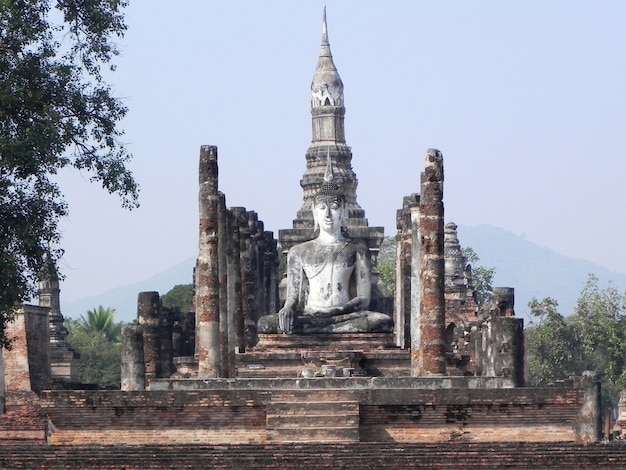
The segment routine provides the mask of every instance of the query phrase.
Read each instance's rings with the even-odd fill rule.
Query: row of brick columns
[[[200,154],[199,177],[199,209],[200,213],[199,236],[199,252],[195,276],[196,354],[198,362],[198,378],[226,377],[234,376],[234,360],[236,350],[242,351],[254,345],[256,338],[256,322],[262,314],[275,313],[278,309],[277,272],[278,260],[277,244],[272,232],[264,231],[256,213],[238,207],[227,209],[224,196],[218,190],[217,146],[202,146]]]
[[[417,376],[446,373],[444,333],[445,329],[445,308],[444,221],[443,192],[443,157],[440,151],[428,148],[425,155],[425,168],[421,175],[421,192],[404,198],[402,208],[397,215],[397,250],[396,279],[395,306],[396,342],[398,346],[411,348],[411,376]]]
[[[267,231],[255,212],[239,207],[227,208],[224,195],[218,191],[217,146],[201,146],[199,167],[199,252],[194,275],[195,295],[194,299],[195,317],[195,331],[188,316],[162,307],[159,292],[141,292],[138,297],[138,323],[125,327],[123,334],[122,369],[122,390],[139,390],[145,387],[150,379],[170,377],[175,371],[173,357],[191,355],[189,343],[193,344],[198,368],[198,378],[235,377],[235,353],[252,347],[257,340],[256,323],[260,315],[278,312],[277,268],[278,264],[277,243],[271,232]]]

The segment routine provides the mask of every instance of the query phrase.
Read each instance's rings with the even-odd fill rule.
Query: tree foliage
[[[59,219],[67,214],[67,205],[53,176],[60,170],[67,167],[85,171],[108,191],[120,195],[123,206],[130,208],[137,206],[138,189],[131,173],[125,166],[130,157],[121,139],[123,132],[117,127],[127,110],[120,100],[114,97],[101,72],[103,66],[113,69],[111,59],[119,53],[114,40],[123,36],[126,29],[121,11],[126,4],[124,0],[0,0],[0,340],[5,347],[4,331],[13,306],[26,300],[33,295],[39,273],[48,255],[55,262],[62,253],[60,247]]]
[[[393,296],[395,291],[396,273],[396,266],[397,260],[396,255],[397,245],[394,237],[385,237],[379,249],[377,269],[381,280],[386,284],[388,295]],[[489,268],[482,266],[477,266],[472,269],[472,277],[474,289],[479,307],[489,298],[493,289],[492,284],[495,273],[495,268]],[[462,249],[468,263],[478,263],[480,259],[474,250],[470,247]]]
[[[624,351],[626,347],[626,335],[625,298],[610,284],[604,289],[600,288],[598,278],[591,273],[579,296],[573,316],[564,317],[557,312],[557,302],[549,297],[538,302],[535,298],[529,303],[530,315],[539,321],[526,329],[526,357],[528,368],[528,380],[531,385],[542,385],[575,375],[579,376],[586,370],[596,371],[603,379],[603,401],[605,405],[615,406],[621,389],[624,385]]]
[[[566,323],[565,319],[558,311],[558,303],[555,299],[547,297],[542,300],[533,299],[529,302],[530,314],[536,321],[526,330],[526,361],[529,372],[529,381],[531,385],[542,386],[553,383],[557,380],[566,378],[575,374],[576,370],[574,362],[575,346],[570,325]]]
[[[86,316],[82,315],[78,320],[66,320],[66,326],[69,332],[67,341],[81,356],[79,366],[81,383],[95,384],[101,387],[119,387],[121,371],[121,330],[125,323],[115,321],[115,309],[100,307],[87,311]]]
[[[181,312],[188,312],[192,311],[192,306],[194,291],[194,284],[185,284],[183,285],[176,285],[165,294],[161,296],[162,306],[169,308],[179,308]]]
[[[385,237],[379,249],[377,269],[381,280],[386,286],[388,295],[393,297],[395,291],[396,269],[396,251],[397,247],[395,237]]]
[[[86,317],[83,315],[76,321],[72,323],[72,329],[93,336],[100,334],[110,342],[120,342],[123,322],[115,322],[116,309],[110,307],[106,308],[100,306],[86,312]]]

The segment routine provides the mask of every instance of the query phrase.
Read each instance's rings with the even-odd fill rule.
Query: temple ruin
[[[217,146],[203,145],[199,157],[199,253],[193,276],[195,288],[194,312],[179,312],[162,307],[159,292],[139,292],[136,324],[123,328],[121,391],[46,390],[45,379],[18,386],[39,396],[32,400],[48,419],[45,441],[51,446],[146,445],[337,443],[346,445],[368,443],[440,444],[453,442],[486,443],[590,442],[600,439],[599,383],[592,374],[544,389],[524,387],[524,322],[514,314],[514,288],[496,287],[489,302],[479,311],[470,267],[464,255],[454,222],[444,222],[444,156],[438,149],[425,150],[419,188],[409,188],[397,211],[395,294],[389,297],[375,266],[384,235],[382,227],[371,227],[357,200],[357,180],[345,134],[343,84],[333,61],[324,13],[321,50],[311,86],[312,142],[306,153],[306,169],[301,181],[304,199],[291,228],[280,230],[277,241],[254,211],[241,207],[229,207],[219,185]],[[316,229],[312,209],[330,167],[341,189],[340,199],[347,214],[342,230],[366,246],[371,265],[367,304],[358,308],[388,315],[394,326],[391,331],[332,333],[270,333],[258,331],[260,318],[280,312],[287,294],[287,278],[279,279],[279,259],[292,248],[315,238]],[[24,371],[11,372],[14,362],[5,352],[5,389],[11,389],[15,377],[24,377]],[[27,319],[55,311],[55,303],[43,296],[42,305]],[[26,336],[30,328],[19,315],[14,327]],[[62,362],[56,345],[45,360]],[[61,326],[50,323],[52,337]],[[314,275],[327,268],[325,259]]]

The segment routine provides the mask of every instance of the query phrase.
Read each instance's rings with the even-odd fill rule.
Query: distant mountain
[[[195,265],[195,258],[190,258],[144,281],[116,288],[95,296],[88,297],[64,304],[61,294],[61,310],[64,316],[75,319],[85,314],[86,311],[100,306],[116,308],[116,321],[130,322],[136,319],[137,305],[137,297],[139,292],[156,291],[163,295],[176,285],[192,283],[193,269]]]
[[[610,280],[621,291],[626,290],[626,274],[614,272],[593,263],[562,256],[551,250],[528,241],[523,238],[503,229],[487,225],[478,226],[458,226],[458,236],[462,247],[471,247],[480,258],[479,264],[486,267],[496,267],[494,287],[515,287],[515,308],[517,315],[523,318],[528,311],[528,303],[533,297],[540,299],[547,297],[555,298],[559,304],[559,312],[566,316],[573,313],[576,301],[587,279],[589,272],[595,274],[600,280],[600,285],[603,289]],[[136,308],[137,294],[143,291],[157,291],[164,294],[177,284],[188,284],[192,282],[192,275],[195,259],[191,258],[142,282],[117,288],[104,293],[65,304],[61,297],[62,311],[66,317],[77,318],[88,310],[100,305],[117,308],[117,320],[129,322],[136,318]]]
[[[528,302],[534,298],[552,297],[558,301],[560,313],[566,316],[572,314],[578,297],[585,284],[589,273],[595,274],[600,279],[600,288],[605,288],[610,280],[616,288],[622,291],[626,290],[626,273],[617,273],[597,264],[560,255],[552,250],[533,243],[504,229],[487,225],[478,226],[459,226],[457,230],[459,240],[462,247],[471,247],[481,259],[478,264],[487,267],[495,267],[494,287],[515,287],[515,310],[518,316],[523,317],[529,311]]]

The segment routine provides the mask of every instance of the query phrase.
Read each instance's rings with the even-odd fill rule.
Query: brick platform
[[[282,441],[344,441],[414,443],[432,443],[456,440],[471,442],[574,442],[595,437],[586,435],[582,426],[591,419],[584,413],[585,391],[577,387],[531,388],[506,388],[503,382],[456,377],[424,379],[352,378],[308,379],[248,379],[155,381],[151,386],[163,388],[146,391],[127,392],[115,391],[43,391],[41,408],[48,418],[48,443],[55,445],[122,445],[261,444]]]
[[[353,369],[353,374],[367,376],[401,377],[410,375],[410,356],[408,351],[395,347],[393,333],[371,333],[369,334],[334,334],[300,335],[264,334],[259,335],[259,343],[252,349],[236,356],[237,376],[243,378],[278,378],[282,377],[291,378],[300,377],[303,369],[321,370],[323,365],[334,365],[341,376],[343,368]]]
[[[475,469],[543,469],[547,468],[608,470],[626,468],[626,445],[620,443],[583,445],[567,443],[532,444],[524,443],[487,443],[471,444],[459,442],[410,445],[364,443],[338,444],[283,444],[239,445],[131,446],[2,446],[0,454],[0,469],[38,469],[57,470],[70,468],[98,470],[124,469],[129,470],[174,469],[270,469],[291,470],[332,468],[361,470],[418,468],[452,470]]]

